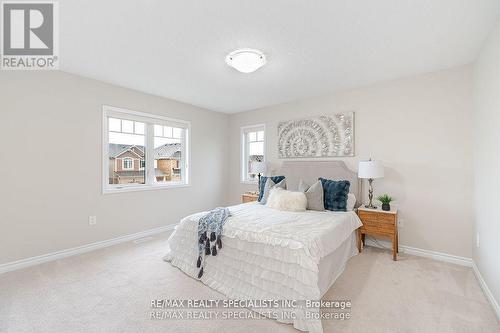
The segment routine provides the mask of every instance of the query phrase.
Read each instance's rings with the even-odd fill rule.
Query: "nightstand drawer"
[[[384,235],[385,234],[393,234],[396,228],[396,215],[379,213],[375,212],[359,211],[358,213],[361,220],[363,224],[362,229],[363,231],[375,233]]]
[[[252,194],[246,193],[242,195],[242,203],[244,203],[253,202],[258,200],[258,194]]]
[[[391,214],[378,213],[376,212],[359,211],[358,214],[360,218],[363,222],[381,224],[388,224],[386,225],[393,224],[394,226],[396,220],[395,215]]]
[[[397,210],[385,211],[378,210],[361,207],[359,207],[357,213],[363,225],[358,230],[358,248],[361,252],[362,247],[365,243],[365,235],[370,235],[383,237],[392,239],[393,249],[393,260],[397,260],[398,244]]]
[[[362,227],[361,226],[361,231],[365,233],[372,233],[380,235],[388,235],[388,236],[392,235],[395,231],[395,227],[392,225],[382,224],[380,225],[368,223],[364,223]]]

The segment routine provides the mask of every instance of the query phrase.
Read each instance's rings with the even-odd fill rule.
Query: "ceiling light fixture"
[[[239,49],[229,53],[226,57],[226,62],[229,66],[234,68],[240,72],[245,73],[251,73],[257,70],[266,64],[266,57],[261,51],[253,49]]]

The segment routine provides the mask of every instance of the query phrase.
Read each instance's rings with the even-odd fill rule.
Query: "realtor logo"
[[[33,2],[5,1],[1,3],[2,13],[2,30],[1,69],[8,70],[37,70],[58,69],[58,3],[53,1],[49,2]]]

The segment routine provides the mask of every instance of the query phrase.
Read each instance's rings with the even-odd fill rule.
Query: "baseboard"
[[[406,246],[402,246],[404,253],[407,253],[413,255],[430,258],[436,260],[455,264],[468,267],[472,267],[472,259],[464,257],[452,255],[444,253],[428,250],[424,250],[417,248]]]
[[[477,279],[486,297],[490,303],[497,317],[498,321],[500,321],[500,308],[499,304],[493,295],[482,276],[475,262],[473,260],[472,262],[472,268]]]
[[[421,249],[403,245],[399,245],[399,251],[405,253],[412,255],[429,258],[431,259],[455,264],[468,267],[472,267],[472,259],[464,257],[428,250]],[[379,240],[375,241],[367,237],[365,244],[369,246],[373,246],[379,248],[392,249],[392,245],[390,242],[384,241]]]
[[[60,259],[67,257],[76,255],[107,247],[149,236],[150,236],[175,229],[175,224],[142,231],[137,233],[136,233],[115,238],[72,248],[47,254],[19,260],[17,261],[0,264],[0,274],[36,265],[43,263]]]

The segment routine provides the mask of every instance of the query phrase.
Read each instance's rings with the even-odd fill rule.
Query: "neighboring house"
[[[145,171],[144,147],[135,145],[109,144],[109,184],[125,184],[134,183],[143,184]],[[165,181],[180,181],[180,167],[181,147],[180,143],[164,144],[154,150],[154,152],[156,181],[160,182]]]

